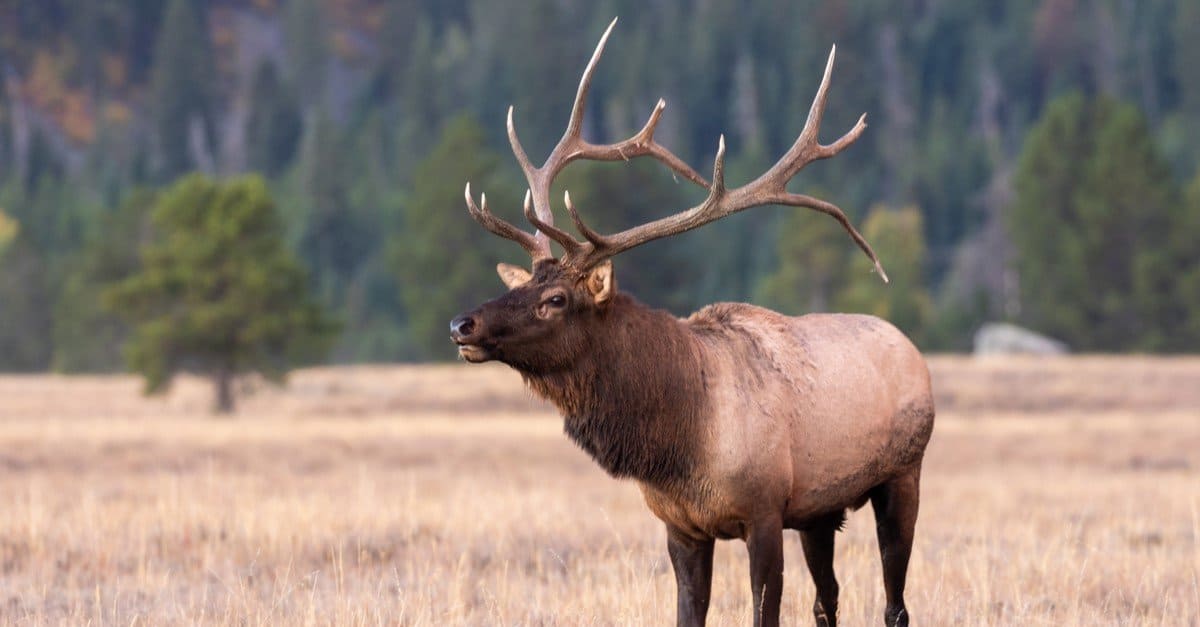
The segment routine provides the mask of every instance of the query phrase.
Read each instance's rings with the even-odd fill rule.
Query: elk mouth
[[[487,348],[478,344],[458,343],[458,355],[464,360],[470,363],[479,363],[491,360],[491,351]]]

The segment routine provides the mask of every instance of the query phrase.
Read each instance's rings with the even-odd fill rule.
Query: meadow
[[[325,368],[296,372],[285,390],[255,384],[234,418],[210,417],[207,383],[183,378],[166,397],[145,399],[132,377],[0,376],[0,625],[667,625],[674,620],[674,586],[661,526],[646,509],[635,484],[609,479],[561,433],[561,418],[524,391],[518,376],[502,367],[452,365]],[[906,597],[915,625],[1200,625],[1200,358],[1100,357],[980,359],[931,357],[939,415],[924,467],[922,508]],[[870,509],[853,513],[836,549],[843,625],[875,625],[883,619],[882,583]],[[751,606],[744,544],[718,544],[709,625],[747,625]],[[813,592],[795,534],[787,534],[784,623],[809,626]]]

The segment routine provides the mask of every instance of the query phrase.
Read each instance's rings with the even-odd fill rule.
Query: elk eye
[[[560,294],[556,294],[548,299],[547,302],[550,305],[554,307],[561,307],[565,306],[566,302],[565,296]]]

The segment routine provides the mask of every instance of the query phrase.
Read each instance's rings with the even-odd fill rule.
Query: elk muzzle
[[[475,312],[456,316],[450,323],[451,339],[457,344],[460,357],[469,362],[476,363],[490,360],[490,351],[479,344],[480,336],[479,332],[482,327]]]

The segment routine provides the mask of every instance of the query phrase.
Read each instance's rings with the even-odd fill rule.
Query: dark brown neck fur
[[[613,476],[634,478],[663,488],[687,478],[696,462],[697,433],[704,415],[704,376],[700,353],[687,327],[665,311],[651,309],[626,294],[617,294],[605,310],[596,313],[583,357],[568,370],[550,373],[521,372],[532,389],[555,404],[565,416],[565,432]]]

